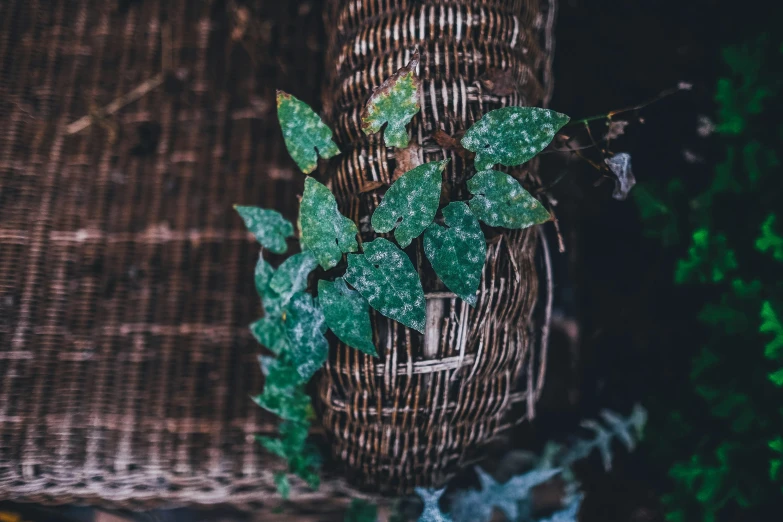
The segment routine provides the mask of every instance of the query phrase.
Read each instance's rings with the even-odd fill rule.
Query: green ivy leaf
[[[258,207],[234,205],[235,209],[243,219],[247,228],[256,238],[263,247],[275,253],[280,254],[285,253],[287,249],[286,238],[293,236],[294,232],[293,225],[288,221],[278,212],[273,210],[263,209]]]
[[[479,287],[486,254],[486,241],[478,221],[465,202],[455,200],[442,210],[447,229],[433,222],[424,233],[424,251],[438,276],[448,288],[472,306],[476,303],[476,293]]]
[[[469,201],[470,208],[479,220],[493,227],[501,227],[511,229],[522,229],[548,221],[552,218],[546,208],[521,186],[519,182],[508,174],[494,170],[488,170],[475,174],[467,183],[469,191],[476,196]]]
[[[263,300],[264,296],[269,293],[269,282],[275,271],[263,258],[263,253],[259,253],[259,257],[255,269],[254,276],[255,286],[259,297]]]
[[[773,228],[775,224],[776,218],[775,214],[770,214],[762,225],[760,237],[756,241],[756,248],[762,252],[769,252],[772,254],[773,258],[779,261],[783,261],[783,236],[777,234]]]
[[[377,357],[377,353],[372,340],[372,330],[369,313],[369,306],[367,302],[359,293],[348,288],[343,278],[337,278],[334,283],[320,279],[318,286],[318,299],[323,311],[327,325],[342,342],[369,355]]]
[[[322,310],[309,294],[303,292],[294,295],[289,304],[284,318],[286,333],[290,347],[287,353],[292,364],[296,369],[303,382],[307,382],[326,361],[328,353],[328,342],[324,336],[326,329],[325,320]]]
[[[291,256],[282,263],[270,279],[269,284],[269,289],[277,295],[283,306],[297,293],[303,290],[307,287],[307,280],[310,273],[314,270],[318,263],[313,254],[309,251],[305,251]]]
[[[274,481],[278,492],[284,500],[288,499],[290,492],[290,484],[287,475],[283,472],[276,472],[274,475]]]
[[[420,235],[434,219],[440,200],[442,180],[442,172],[449,160],[437,162],[430,162],[419,166],[405,173],[389,187],[380,204],[372,215],[371,223],[376,232],[385,233],[395,229],[395,238],[400,246],[404,248],[408,246],[414,238]]]
[[[285,92],[278,90],[276,95],[278,118],[283,134],[287,150],[298,166],[306,174],[312,173],[317,166],[318,155],[325,159],[338,155],[340,151],[332,139],[332,131],[306,103]]]
[[[364,244],[364,254],[353,254],[348,256],[348,268],[344,277],[370,304],[374,308],[387,317],[397,321],[408,327],[423,333],[425,324],[426,310],[424,293],[417,273],[408,256],[387,239],[380,238]]]
[[[309,396],[305,392],[302,386],[290,386],[284,387],[272,385],[269,378],[265,383],[262,394],[253,398],[254,402],[261,407],[270,412],[285,420],[300,421],[314,417],[314,413]],[[270,372],[270,378],[276,372]]]
[[[329,188],[312,178],[306,178],[304,193],[300,206],[299,223],[301,230],[301,242],[304,247],[312,251],[321,266],[327,270],[334,267],[341,259],[343,253],[355,252],[358,248],[356,237],[358,230],[354,222],[340,213],[335,199]]]
[[[362,499],[352,499],[350,506],[344,518],[344,522],[377,522],[378,518],[377,511],[377,506]]]
[[[361,114],[362,122],[362,128],[366,134],[374,134],[381,130],[382,126],[388,123],[384,131],[384,140],[387,147],[405,148],[408,144],[408,138],[406,126],[420,109],[419,98],[420,80],[416,74],[416,69],[419,63],[419,54],[417,50],[409,63],[383,82],[372,94]]]
[[[569,117],[551,110],[534,107],[505,107],[488,112],[467,131],[461,141],[464,148],[476,153],[475,167],[478,172],[489,169],[497,163],[507,166],[516,166],[528,161],[544,149],[552,140],[558,131],[569,121]]]
[[[279,354],[287,350],[289,346],[285,331],[285,326],[280,317],[271,315],[266,316],[251,324],[250,329],[252,334],[259,343],[275,354]]]

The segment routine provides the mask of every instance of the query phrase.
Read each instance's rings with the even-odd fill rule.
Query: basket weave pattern
[[[332,436],[335,457],[346,464],[350,477],[362,487],[392,493],[409,492],[413,487],[440,484],[473,458],[476,450],[511,423],[531,418],[543,381],[543,358],[534,350],[532,317],[539,290],[535,263],[538,230],[504,231],[487,229],[488,247],[485,267],[475,309],[458,299],[437,281],[418,241],[408,250],[420,275],[427,299],[427,327],[424,335],[374,313],[374,339],[380,356],[377,360],[337,342],[318,390],[324,426]],[[467,199],[463,184],[469,172],[464,159],[454,150],[443,149],[432,136],[437,129],[456,137],[489,110],[505,106],[546,104],[549,90],[547,40],[552,6],[519,0],[392,2],[383,0],[333,1],[327,6],[327,87],[323,95],[325,110],[343,154],[331,162],[328,179],[343,212],[359,223],[363,241],[376,237],[367,224],[384,191],[400,172],[394,173],[400,161],[428,162],[451,159],[444,173],[444,187],[450,199]],[[413,145],[403,152],[386,148],[380,135],[364,136],[359,115],[373,88],[408,62],[415,46],[420,50],[421,110],[409,125]],[[499,96],[486,89],[480,80],[492,70],[509,71],[518,84],[516,92]],[[535,162],[513,173],[522,180],[534,178]]]

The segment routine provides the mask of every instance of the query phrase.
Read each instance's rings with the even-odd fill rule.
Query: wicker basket
[[[410,492],[414,486],[440,485],[476,455],[476,450],[510,424],[531,418],[544,378],[544,358],[535,348],[532,316],[539,294],[535,260],[539,233],[536,228],[519,231],[486,230],[488,245],[486,263],[475,309],[456,297],[438,282],[424,256],[420,240],[408,249],[424,285],[427,302],[427,327],[423,335],[375,313],[374,338],[380,357],[375,359],[337,342],[318,390],[324,426],[332,439],[335,458],[345,463],[350,478],[360,487],[390,493]],[[366,224],[393,179],[399,161],[425,162],[450,159],[443,181],[450,199],[466,199],[465,182],[471,171],[458,151],[440,146],[434,135],[437,130],[456,137],[489,110],[510,105],[535,105],[547,102],[549,81],[548,42],[552,8],[521,0],[392,2],[382,0],[332,1],[327,8],[327,87],[322,95],[325,110],[343,154],[331,162],[327,177],[344,213],[359,223],[363,241],[376,237]],[[410,126],[413,145],[403,152],[385,147],[380,134],[366,137],[361,129],[360,111],[374,88],[410,59],[414,47],[420,49],[421,109]],[[513,78],[517,88],[499,95],[484,80],[495,75]],[[534,184],[534,162],[512,174]]]

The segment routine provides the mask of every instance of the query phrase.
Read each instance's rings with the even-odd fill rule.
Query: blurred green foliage
[[[780,320],[783,315],[783,227],[775,215],[782,210],[781,193],[780,145],[783,140],[783,111],[779,102],[783,83],[783,35],[765,34],[743,45],[728,47],[722,52],[726,71],[717,84],[715,99],[717,107],[714,137],[724,154],[707,186],[688,179],[674,179],[666,185],[651,183],[642,186],[634,195],[647,236],[658,238],[664,247],[678,249],[680,260],[672,267],[675,284],[686,286],[704,303],[694,329],[701,335],[702,343],[691,363],[690,389],[656,429],[661,436],[647,438],[659,454],[673,463],[668,471],[674,485],[664,499],[668,520],[675,522],[743,520],[747,514],[766,513],[783,499],[783,327]]]

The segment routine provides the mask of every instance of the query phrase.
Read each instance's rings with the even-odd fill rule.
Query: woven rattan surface
[[[332,438],[335,457],[345,463],[350,478],[361,487],[396,493],[409,492],[415,486],[439,485],[476,455],[474,451],[510,423],[532,418],[544,375],[544,358],[535,348],[532,317],[539,291],[535,260],[538,237],[536,229],[510,232],[490,231],[487,259],[475,309],[450,294],[437,281],[424,256],[420,240],[408,250],[417,267],[427,295],[427,328],[423,335],[375,313],[374,335],[380,356],[377,360],[338,343],[319,388],[324,426]],[[343,154],[331,162],[328,179],[344,212],[359,223],[364,241],[376,237],[366,223],[391,181],[399,161],[422,162],[450,159],[443,178],[450,199],[467,199],[464,180],[471,174],[458,150],[444,148],[434,135],[437,130],[456,138],[487,111],[504,106],[544,104],[548,97],[551,6],[523,0],[439,1],[332,0],[328,8],[327,87],[323,94],[325,110]],[[413,145],[403,153],[385,146],[379,134],[368,137],[362,132],[360,113],[373,88],[409,61],[415,47],[420,51],[421,109],[410,126]],[[503,91],[485,80],[500,77],[512,78],[514,87]],[[533,180],[530,169],[514,172],[520,179]],[[514,412],[515,402],[525,406]]]
[[[244,503],[275,499],[271,476],[275,466],[254,441],[253,434],[274,431],[275,419],[248,400],[263,387],[255,357],[260,349],[245,327],[261,313],[251,278],[259,250],[230,206],[236,202],[282,209],[291,219],[303,178],[285,152],[275,115],[274,88],[284,88],[305,100],[318,101],[323,60],[321,11],[318,3],[167,1],[11,0],[0,2],[0,464],[0,498],[63,502],[82,499],[143,507],[161,503]],[[300,503],[332,497],[337,483],[328,481],[318,494],[296,489],[293,495]]]
[[[390,32],[376,31],[371,38],[386,49],[374,63],[372,49],[355,55],[342,47],[367,39],[367,30],[415,11],[416,35],[404,32],[422,48],[429,104],[412,125],[426,158],[444,157],[427,138],[436,126],[453,134],[491,108],[506,104],[540,103],[547,90],[539,80],[546,68],[539,36],[545,35],[551,12],[518,2],[444,2],[431,10],[393,2],[352,2],[331,14],[324,34],[320,2],[148,0],[8,0],[0,3],[0,497],[45,502],[85,501],[136,507],[190,503],[267,504],[276,503],[272,475],[281,465],[262,452],[252,435],[275,430],[275,420],[247,399],[263,387],[255,356],[260,350],[245,328],[261,311],[251,280],[258,249],[230,208],[235,202],[277,208],[290,218],[303,180],[285,151],[274,113],[274,89],[280,87],[311,103],[319,100],[325,49],[330,53],[324,98],[345,154],[335,167],[345,171],[350,157],[363,176],[387,176],[394,164],[374,140],[365,141],[342,116],[351,116],[375,80],[360,78],[351,89],[339,86],[352,69],[385,75],[403,61],[402,46]],[[387,350],[377,366],[337,348],[318,393],[325,400],[325,425],[335,441],[336,457],[351,460],[369,478],[396,477],[392,490],[410,487],[398,475],[406,468],[437,482],[500,427],[501,413],[516,399],[532,397],[525,389],[510,396],[514,373],[531,367],[528,318],[534,299],[533,232],[493,237],[485,282],[489,294],[474,312],[451,299],[430,299],[430,307],[442,318],[437,352],[424,357],[422,339],[392,339],[383,346],[409,347],[411,351]],[[460,422],[436,436],[431,428],[411,430],[427,436],[423,457],[403,469],[392,452],[406,437],[374,438],[377,457],[369,457],[360,431],[376,421],[370,404],[358,405],[366,388],[380,408],[382,426],[411,427],[410,418],[393,398],[408,399],[415,388],[426,401],[438,428],[451,418]],[[480,92],[475,82],[489,64],[519,71],[520,93],[503,98]],[[295,482],[292,498],[306,510],[345,495],[342,481],[329,476],[316,494]],[[338,175],[332,179],[345,211],[356,217],[367,216],[376,195],[338,188]],[[461,383],[457,398],[439,399],[449,383]],[[407,334],[379,320],[378,330],[404,338]],[[449,179],[460,176],[461,163],[455,158]]]

